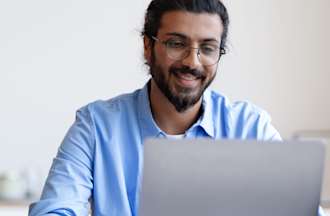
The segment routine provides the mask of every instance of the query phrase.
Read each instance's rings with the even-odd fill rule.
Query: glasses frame
[[[180,59],[176,59],[172,57],[168,54],[168,41],[163,41],[158,38],[154,36],[151,36],[151,40],[152,39],[156,42],[158,42],[165,46],[166,50],[167,57],[175,61],[181,61],[188,57],[190,55],[191,49],[193,49],[197,50],[197,56],[200,63],[204,66],[212,66],[216,64],[220,61],[221,57],[221,56],[226,54],[226,50],[224,48],[218,47],[219,51],[219,56],[216,62],[211,64],[203,64],[200,59],[200,48],[193,47],[189,47],[190,49],[190,50],[184,57]]]

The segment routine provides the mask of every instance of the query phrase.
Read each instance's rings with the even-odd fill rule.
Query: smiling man
[[[122,216],[137,215],[139,203],[139,197],[143,159],[143,141],[149,137],[176,138],[188,138],[205,137],[213,139],[246,139],[277,140],[281,139],[279,134],[270,123],[270,118],[266,112],[247,102],[240,102],[232,103],[224,96],[208,89],[215,77],[218,69],[218,64],[225,52],[229,18],[225,7],[219,0],[152,0],[146,12],[144,28],[142,35],[144,44],[144,55],[146,62],[150,69],[151,78],[143,88],[132,93],[119,96],[106,101],[96,101],[78,110],[75,121],[65,137],[53,162],[40,200],[30,206],[29,216],[46,215],[88,215],[90,202],[94,215],[118,215]]]
[[[150,68],[150,73],[152,77],[151,82],[150,100],[154,118],[159,127],[168,134],[184,134],[187,129],[198,119],[201,112],[202,95],[207,87],[211,84],[216,75],[218,63],[222,54],[224,54],[224,47],[221,47],[221,39],[224,29],[221,18],[218,14],[202,13],[194,13],[186,11],[175,10],[165,13],[160,21],[158,32],[154,34],[150,32],[144,32],[145,53],[145,57]]]

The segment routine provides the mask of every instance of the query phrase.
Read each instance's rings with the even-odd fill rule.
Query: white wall
[[[148,0],[121,1],[109,0],[92,1],[62,0],[53,1],[41,0],[26,1],[22,0],[0,1],[0,171],[28,167],[40,167],[47,170],[66,131],[74,119],[75,110],[89,102],[98,99],[105,99],[141,87],[147,79],[147,71],[143,64],[141,41],[139,35],[143,22],[144,11]],[[329,95],[330,67],[329,55],[330,49],[329,0],[249,0],[226,0],[231,19],[229,42],[230,51],[221,63],[218,76],[212,87],[234,99],[248,99],[269,111],[273,118],[273,122],[284,137],[290,137],[294,131],[304,129],[330,129],[330,99]]]
[[[230,56],[225,60],[222,75],[219,80],[219,90],[223,89],[226,94],[239,99],[247,98],[261,106],[271,113],[275,125],[284,137],[290,137],[295,130],[311,130],[330,129],[330,89],[329,85],[330,79],[330,59],[329,55],[330,45],[330,34],[329,15],[330,0],[268,0],[264,1],[258,0],[245,1],[241,0],[230,1],[226,0],[232,18],[230,37],[232,48]]]

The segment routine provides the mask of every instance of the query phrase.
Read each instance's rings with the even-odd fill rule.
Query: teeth
[[[190,81],[196,80],[196,77],[194,75],[188,74],[180,74],[182,73],[178,74],[178,77],[185,80]]]

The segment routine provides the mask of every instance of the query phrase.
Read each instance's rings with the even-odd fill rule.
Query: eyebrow
[[[168,36],[174,36],[179,37],[183,39],[189,39],[187,36],[181,33],[175,32],[170,32],[165,34]],[[213,38],[204,38],[206,39],[202,39],[201,41],[206,42],[215,42],[220,43],[217,39]]]

